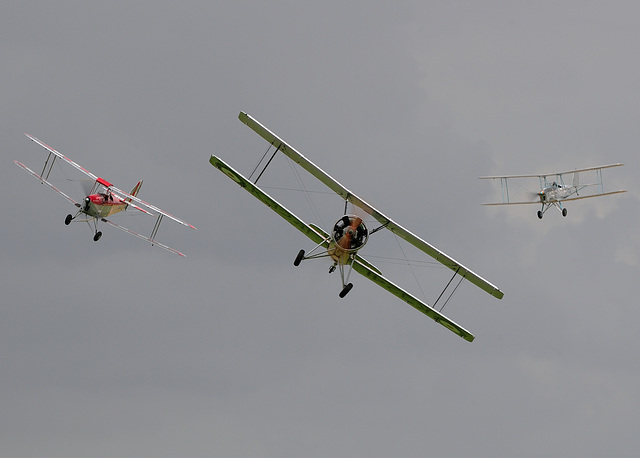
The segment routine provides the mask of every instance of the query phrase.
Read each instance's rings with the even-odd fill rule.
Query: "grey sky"
[[[637,146],[640,142],[640,65],[637,58],[639,4],[635,2],[407,2],[380,4],[369,2],[113,2],[9,2],[0,7],[0,86],[2,149],[2,225],[0,335],[0,455],[9,457],[214,456],[376,456],[632,456],[639,446],[640,370],[635,334],[640,318],[637,297],[639,203]],[[291,265],[298,250],[313,244],[207,163],[213,153],[247,175],[266,148],[266,143],[236,118],[241,109],[248,112],[365,200],[504,290],[502,302],[466,283],[444,312],[477,335],[469,344],[363,278],[353,277],[355,288],[343,301],[338,298],[339,278],[322,262]],[[107,227],[97,244],[83,225],[63,226],[72,206],[12,164],[14,158],[37,170],[46,154],[22,133],[29,132],[124,190],[145,179],[140,197],[199,227],[195,232],[165,221],[158,238],[189,255],[184,260]],[[613,163],[627,164],[603,173],[607,189],[628,189],[625,195],[572,203],[567,218],[552,210],[539,222],[535,208],[483,208],[480,204],[498,197],[497,184],[476,179],[479,175],[544,172]],[[426,300],[433,301],[449,274],[431,266],[422,270]],[[309,221],[315,216],[299,193],[273,190],[275,196]],[[263,179],[266,186],[297,181],[281,157]],[[341,214],[341,202],[318,194],[318,211],[325,222]],[[362,254],[379,255],[398,248],[394,239],[371,240]],[[410,272],[392,278],[417,292]],[[385,272],[395,273],[398,266],[379,264]],[[308,187],[318,185],[300,171]]]

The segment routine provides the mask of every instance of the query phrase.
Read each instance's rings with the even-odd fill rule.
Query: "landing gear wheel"
[[[541,219],[543,218],[543,214],[542,211],[538,211],[537,214],[538,218]]]
[[[299,266],[304,257],[305,253],[305,250],[300,250],[294,261],[294,266]]]
[[[93,238],[93,240],[97,242],[101,237],[102,236],[102,232],[101,231],[97,231],[99,232],[96,232]]]
[[[69,225],[73,218],[74,217],[70,214],[68,214],[65,219],[65,225]]]
[[[344,298],[353,287],[353,284],[351,283],[347,283],[349,284],[345,285],[341,292],[339,293],[339,297],[342,298]]]
[[[565,217],[566,217],[568,212],[566,208],[563,208],[562,211],[562,216]]]

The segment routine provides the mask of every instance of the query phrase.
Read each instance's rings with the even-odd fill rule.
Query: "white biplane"
[[[385,228],[419,249],[453,271],[453,276],[445,290],[449,287],[457,274],[462,282],[463,278],[499,299],[503,298],[503,292],[494,285],[395,222],[362,200],[297,151],[286,143],[249,115],[242,112],[239,116],[240,120],[266,140],[275,150],[265,169],[278,151],[284,154],[345,200],[345,213],[338,219],[329,233],[312,223],[307,223],[292,213],[257,186],[216,156],[211,156],[210,163],[270,208],[317,244],[309,253],[301,249],[293,262],[297,267],[303,260],[328,257],[332,262],[329,272],[339,269],[342,285],[339,295],[342,299],[352,289],[353,284],[349,282],[350,272],[354,270],[406,302],[435,321],[468,341],[473,341],[474,337],[470,332],[448,318],[434,308],[385,278],[379,269],[358,254],[373,234]],[[362,218],[356,215],[347,213],[347,202],[359,208],[376,220],[379,226],[371,230],[367,228]],[[255,181],[262,175],[263,170]]]
[[[600,166],[555,173],[542,174],[494,176],[484,176],[478,178],[483,179],[501,180],[502,202],[487,203],[483,204],[491,206],[506,205],[541,204],[541,209],[537,213],[538,218],[542,219],[544,214],[551,207],[556,207],[565,218],[568,210],[563,206],[562,202],[617,194],[627,192],[623,190],[605,192],[602,177],[602,169],[623,166],[621,163]],[[508,180],[527,178],[539,178],[540,192],[530,192],[532,199],[523,201],[510,201]],[[596,179],[594,183],[580,184],[580,173],[595,172]],[[572,185],[567,185],[564,181],[564,175],[573,174]],[[595,193],[581,194],[584,189],[596,187]]]
[[[192,229],[197,228],[152,205],[138,198],[137,195],[142,185],[142,181],[138,182],[131,192],[127,193],[117,188],[106,180],[95,175],[31,135],[25,134],[30,139],[47,150],[49,153],[40,176],[19,161],[13,161],[20,167],[60,194],[78,208],[76,215],[68,214],[65,219],[65,224],[68,225],[72,222],[87,222],[90,227],[93,222],[94,241],[98,241],[102,237],[102,232],[98,230],[98,220],[160,247],[180,256],[185,256],[184,254],[155,240],[161,221],[166,217]],[[94,183],[81,204],[51,183],[47,181],[57,158],[61,159],[90,178]],[[157,219],[149,237],[144,236],[105,218],[125,210],[130,206]],[[158,213],[157,217],[151,211]]]

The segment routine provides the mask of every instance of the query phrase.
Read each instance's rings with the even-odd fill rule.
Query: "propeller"
[[[85,196],[88,196],[93,186],[93,181],[91,180],[80,180],[81,185]]]
[[[358,216],[351,216],[345,215],[334,225],[334,239],[337,245],[346,250],[352,250],[362,247],[366,242],[367,231],[363,224],[363,220]],[[364,235],[359,229],[362,224],[364,231]]]
[[[541,199],[544,195],[544,191],[536,192],[529,191],[527,194],[528,200],[530,200],[532,202],[540,201]]]

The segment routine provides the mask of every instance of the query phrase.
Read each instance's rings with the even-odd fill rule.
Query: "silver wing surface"
[[[281,151],[337,194],[352,204],[362,209],[397,236],[405,240],[469,281],[498,299],[502,299],[504,293],[494,285],[452,258],[392,220],[380,212],[350,191],[337,181],[249,115],[241,111],[239,119],[262,137],[279,151]]]
[[[326,247],[329,245],[329,235],[316,226],[306,223],[242,175],[216,156],[211,156],[210,163],[267,206],[313,241]],[[356,256],[353,265],[354,270],[403,300],[438,323],[470,342],[474,339],[473,335],[468,331],[436,310],[385,278],[377,268],[359,256]]]
[[[584,199],[604,196],[623,193],[627,191],[624,190],[619,190],[615,191],[582,196],[562,198],[558,199],[558,200],[563,202],[568,201],[572,201]],[[513,205],[520,205],[535,204],[540,205],[542,201],[538,200],[530,201],[504,202],[500,202],[484,203],[481,205],[490,206]]]
[[[483,176],[478,179],[501,179],[524,178],[541,178],[543,179],[547,177],[564,175],[573,173],[577,173],[591,171],[595,171],[610,168],[617,167],[625,165],[621,163],[615,163],[601,166],[587,168],[571,170],[562,172],[558,172],[543,174],[536,174],[514,175],[492,176]]]

